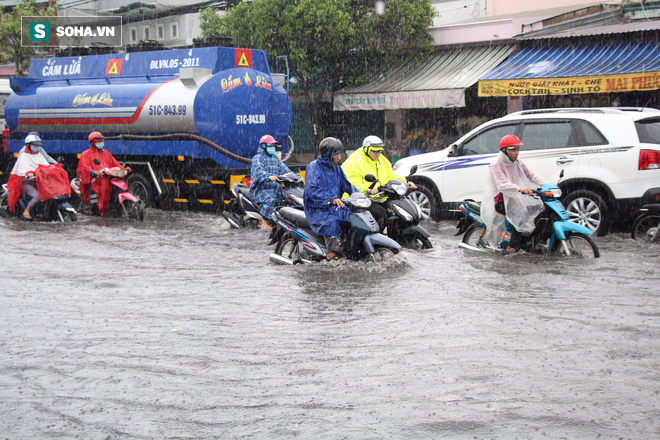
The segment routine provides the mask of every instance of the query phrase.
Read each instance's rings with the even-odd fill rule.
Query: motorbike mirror
[[[417,171],[418,167],[418,165],[413,165],[413,166],[410,171],[409,173],[409,177],[410,176],[414,175]]]
[[[94,158],[93,163],[97,165],[101,165],[100,161],[97,159],[95,159]]]
[[[365,180],[365,181],[369,182],[373,182],[372,183],[369,188],[369,189],[373,189],[377,183],[378,181],[375,176],[371,174],[368,174],[364,176]]]

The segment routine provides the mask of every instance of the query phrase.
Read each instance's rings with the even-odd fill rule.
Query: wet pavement
[[[83,217],[75,224],[39,224],[0,219],[0,438],[5,439],[407,439],[648,439],[660,437],[660,246],[636,243],[622,233],[596,238],[602,254],[598,260],[564,259],[525,254],[508,257],[470,253],[458,248],[453,222],[428,223],[434,248],[423,252],[406,251],[382,263],[349,262],[337,267],[324,263],[307,266],[277,266],[270,262],[266,233],[256,230],[232,230],[220,215],[147,210],[145,223]]]

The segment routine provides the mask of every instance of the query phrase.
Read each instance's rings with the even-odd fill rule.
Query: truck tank
[[[178,184],[188,181],[224,182],[232,172],[245,174],[250,159],[257,151],[259,139],[265,134],[272,134],[287,150],[292,113],[290,99],[280,80],[288,81],[288,75],[271,74],[266,53],[260,50],[214,47],[42,59],[32,60],[28,78],[12,78],[10,83],[14,93],[7,100],[5,113],[10,135],[4,151],[15,153],[22,149],[24,137],[31,131],[39,132],[46,150],[53,157],[62,157],[70,173],[77,163],[77,156],[89,147],[86,136],[93,131],[100,131],[106,136],[106,148],[120,161],[131,165],[153,193],[149,197],[167,194],[168,184],[177,184],[173,195],[185,198],[185,189]],[[198,196],[201,185],[191,191]],[[136,164],[146,166],[141,172]]]

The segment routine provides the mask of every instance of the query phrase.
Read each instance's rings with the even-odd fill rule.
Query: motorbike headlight
[[[408,188],[406,183],[400,182],[402,183],[397,183],[392,185],[392,187],[396,192],[398,195],[402,196],[406,194]]]
[[[405,220],[409,222],[413,222],[413,216],[404,209],[399,206],[395,204],[390,205],[394,211],[397,215],[401,217]]]
[[[561,189],[557,188],[553,188],[555,189],[552,189],[544,191],[544,195],[548,197],[559,198],[561,197],[562,193]]]
[[[371,206],[371,199],[367,198],[361,198],[356,200],[355,200],[351,203],[355,206],[359,208],[367,208]]]
[[[411,202],[415,209],[417,213],[417,216],[420,220],[423,216],[422,210],[420,205],[414,201],[411,201]]]

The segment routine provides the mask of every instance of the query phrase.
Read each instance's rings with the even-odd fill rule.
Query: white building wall
[[[468,2],[464,0],[431,0],[437,14],[433,21],[433,27],[442,26],[464,21],[471,20],[486,16],[486,8],[487,0],[476,0]]]
[[[510,14],[522,12],[542,10],[547,9],[567,6],[590,5],[605,3],[606,4],[622,4],[625,0],[606,0],[602,1],[576,0],[487,0],[487,17]],[[641,0],[627,0],[633,2],[641,2]]]

